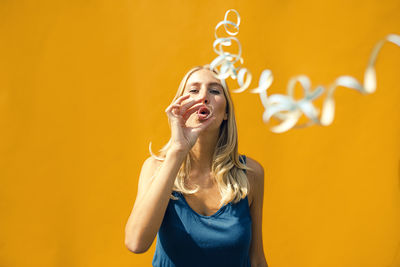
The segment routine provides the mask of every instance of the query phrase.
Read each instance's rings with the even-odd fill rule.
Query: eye
[[[191,93],[194,93],[198,91],[196,88],[191,88],[193,89],[189,89],[190,94]]]
[[[220,94],[220,91],[216,89],[210,89],[210,91],[214,94]]]

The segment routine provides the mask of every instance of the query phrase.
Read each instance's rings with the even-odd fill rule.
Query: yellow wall
[[[243,18],[240,33],[245,63],[257,80],[262,70],[270,67],[276,79],[269,93],[284,93],[288,78],[300,74],[309,74],[313,84],[329,84],[338,76],[344,74],[352,75],[361,80],[370,52],[376,41],[390,33],[400,33],[400,2],[396,0],[380,1],[315,1],[172,1],[167,3],[144,1],[0,1],[0,267],[49,266],[81,267],[102,266],[150,266],[155,243],[147,253],[139,255],[131,254],[124,246],[124,227],[136,196],[138,176],[142,162],[148,155],[148,143],[152,141],[156,150],[168,140],[169,130],[164,110],[172,98],[183,74],[192,66],[210,62],[215,56],[212,50],[213,28],[229,8],[236,8]],[[271,267],[399,267],[400,263],[400,116],[398,105],[400,98],[400,48],[388,43],[382,50],[377,63],[378,89],[373,95],[362,95],[350,89],[339,88],[336,93],[336,118],[331,126],[295,130],[279,135],[268,132],[268,126],[262,123],[262,107],[258,96],[247,92],[233,95],[238,119],[241,152],[260,161],[266,172],[263,236],[266,256]]]

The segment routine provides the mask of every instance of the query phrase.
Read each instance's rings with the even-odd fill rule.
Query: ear
[[[224,115],[224,120],[227,120],[228,118],[228,114],[226,112]]]

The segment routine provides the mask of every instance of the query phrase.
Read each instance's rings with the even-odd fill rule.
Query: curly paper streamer
[[[216,25],[215,30],[215,36],[216,40],[214,41],[213,46],[214,50],[218,55],[210,64],[210,69],[216,69],[219,73],[218,78],[222,80],[224,85],[226,86],[225,80],[229,77],[236,79],[237,77],[240,88],[232,91],[236,93],[242,92],[247,89],[251,82],[252,77],[250,73],[247,69],[243,68],[235,67],[235,63],[239,62],[243,65],[243,59],[241,56],[242,51],[240,42],[237,38],[232,36],[238,35],[239,30],[240,20],[240,16],[238,12],[233,9],[229,9],[225,14],[225,18]],[[236,42],[238,46],[238,51],[236,54],[224,51],[224,47],[228,47],[231,46],[233,42]],[[224,37],[219,37],[217,31],[222,26],[224,26],[226,33],[230,36]],[[236,22],[228,20],[228,16],[232,11],[236,16]],[[236,31],[231,31],[228,29],[233,27]]]
[[[280,133],[290,130],[292,128],[306,127],[316,124],[324,126],[330,125],[334,119],[335,103],[333,96],[335,89],[340,86],[356,90],[363,94],[368,94],[373,93],[376,89],[376,75],[374,66],[378,55],[382,47],[386,42],[390,42],[400,46],[400,35],[390,34],[383,39],[377,42],[371,54],[364,76],[364,83],[362,84],[353,77],[346,75],[340,76],[330,85],[322,107],[321,118],[318,118],[320,111],[311,103],[316,99],[326,90],[323,86],[317,86],[312,92],[310,79],[305,75],[299,75],[290,79],[287,86],[287,95],[275,94],[268,97],[267,90],[271,85],[273,81],[273,76],[271,71],[267,69],[263,71],[260,77],[258,87],[250,91],[253,93],[258,93],[265,110],[263,114],[263,122],[268,123],[273,116],[282,122],[278,125],[270,128],[271,132]],[[232,92],[239,93],[245,91],[249,86],[252,79],[252,75],[248,69],[234,66],[238,62],[243,63],[241,43],[235,36],[239,33],[240,15],[236,10],[230,9],[225,13],[225,17],[223,21],[219,22],[215,28],[215,40],[213,46],[215,51],[218,55],[210,65],[210,69],[216,69],[219,73],[218,77],[222,80],[224,86],[226,86],[226,79],[230,77],[237,80],[239,88]],[[301,85],[304,91],[304,97],[298,100],[294,99],[294,89],[297,82]],[[237,43],[238,47],[238,51],[236,54],[224,51],[224,47],[232,46],[233,41]],[[223,25],[229,37],[218,37],[217,30]],[[298,125],[297,122],[303,114],[310,120],[306,123]],[[236,16],[236,22],[228,20],[228,16],[232,11]],[[230,31],[228,27],[233,27],[235,31]]]

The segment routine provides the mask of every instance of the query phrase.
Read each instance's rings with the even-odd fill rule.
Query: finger
[[[186,121],[191,115],[199,110],[202,105],[200,105],[192,107],[187,110],[186,111],[183,115],[184,120]]]
[[[192,100],[182,105],[181,104],[180,114],[185,114],[188,109],[191,108],[197,104],[200,104],[199,107],[200,106],[202,105],[200,103],[204,100],[200,99],[197,99],[199,100]]]
[[[173,109],[174,108],[180,108],[180,105],[178,104],[173,104],[169,105],[166,109],[165,112],[167,112]]]
[[[181,103],[181,106],[185,108],[186,108],[201,102],[204,100],[200,98],[199,99],[195,100],[197,99],[193,99],[187,100],[189,101],[185,103]]]
[[[184,95],[180,97],[173,102],[166,108],[165,112],[169,113],[169,112],[173,113],[171,111],[175,108],[176,108],[180,109],[181,107],[181,102],[190,97],[190,95]],[[177,113],[181,113],[180,111]]]
[[[172,110],[175,106],[175,108],[178,108],[178,114],[183,116],[187,111],[189,108],[193,106],[202,102],[202,99],[198,99],[196,100],[191,100],[188,102],[184,104],[176,104],[178,103],[172,104],[170,105]],[[182,101],[185,100],[184,98]],[[199,106],[201,106],[200,104]]]
[[[188,94],[184,95],[183,95],[176,99],[177,100],[173,103],[176,104],[174,103],[178,104],[181,104],[183,100],[184,100],[190,97],[190,95]]]
[[[180,105],[178,104],[171,104],[165,111],[168,115],[171,114],[171,115],[177,117],[175,116],[179,116],[181,115],[179,109],[180,109]],[[173,109],[178,109],[178,111],[176,112],[172,112],[175,110]]]

